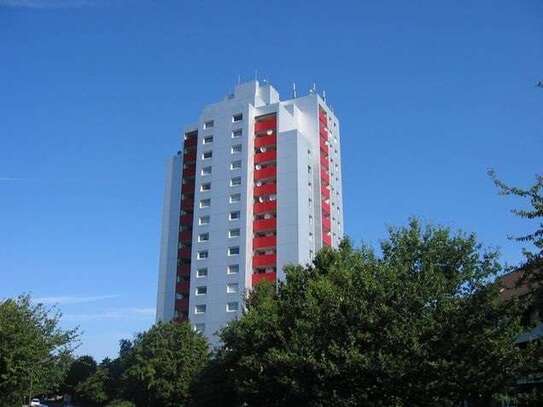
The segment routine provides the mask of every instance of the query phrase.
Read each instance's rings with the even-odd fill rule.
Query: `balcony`
[[[277,190],[277,185],[274,183],[269,183],[271,184],[266,184],[259,187],[257,186],[254,187],[254,196],[263,196],[267,195],[276,194]]]
[[[192,147],[197,145],[197,137],[188,137],[190,138],[185,139],[184,144],[184,148]]]
[[[191,241],[192,239],[192,232],[190,231],[184,231],[179,234],[179,240],[183,242]]]
[[[183,157],[183,161],[186,162],[191,162],[196,160],[196,150],[185,150],[185,153]]]
[[[271,248],[276,246],[276,236],[268,236],[266,237],[257,237],[253,239],[253,249]]]
[[[322,186],[321,189],[321,197],[324,199],[329,199],[330,197],[330,189],[329,189],[326,187]]]
[[[257,284],[262,281],[268,281],[272,283],[275,283],[276,279],[276,273],[274,272],[270,272],[268,273],[253,273],[252,276],[252,285],[253,287]]]
[[[188,264],[184,264],[186,265],[182,265],[178,266],[177,274],[180,276],[189,276],[190,274],[190,265]]]
[[[322,211],[324,215],[325,216],[329,216],[331,208],[330,207],[330,203],[322,202]]]
[[[270,118],[266,119],[255,122],[255,133],[256,133],[272,129],[273,130],[277,129],[276,128],[276,120],[275,116]]]
[[[195,188],[194,186],[194,182],[192,182],[188,183],[182,184],[182,192],[183,194],[194,193]]]
[[[183,169],[183,177],[194,177],[195,175],[195,166],[190,166],[190,167]]]
[[[321,157],[320,159],[321,167],[328,170],[329,168],[329,163],[328,159],[324,158],[326,157]]]
[[[188,226],[192,226],[193,220],[193,215],[191,214],[186,214],[188,215],[184,215],[180,216],[180,224],[183,225]]]
[[[321,184],[327,186],[328,186],[330,182],[330,178],[329,174],[325,171],[321,171]]]
[[[179,250],[179,257],[184,258],[190,258],[191,256],[191,249],[189,248],[183,248]]]
[[[184,294],[188,294],[190,287],[190,282],[188,281],[183,281],[176,284],[176,292],[179,293]]]
[[[266,146],[276,145],[277,141],[277,138],[275,134],[271,134],[273,135],[260,136],[255,138],[254,145],[255,148]]]
[[[323,138],[328,139],[328,131],[326,127],[322,127],[322,125],[319,129],[320,137]]]
[[[257,180],[265,179],[275,177],[276,175],[277,169],[274,165],[273,167],[269,167],[258,170],[255,170],[254,175],[254,179]]]
[[[277,207],[277,202],[275,201],[266,201],[268,202],[256,203],[254,205],[253,210],[254,214],[259,214],[269,212],[275,212]]]
[[[183,199],[181,206],[182,209],[186,211],[192,212],[194,208],[194,202],[193,198],[191,199]]]
[[[259,153],[255,154],[254,158],[254,162],[257,163],[262,163],[271,161],[275,161],[277,157],[277,154],[275,150],[271,150],[273,151],[268,151],[261,153]]]
[[[331,222],[330,217],[323,217],[322,222],[323,233],[324,232],[332,230],[331,229]]]
[[[326,234],[323,237],[323,245],[326,246],[331,246],[332,244],[332,239],[330,235]]]
[[[265,219],[255,220],[253,223],[253,231],[257,232],[275,230],[276,228],[276,218],[272,218],[270,219]]]
[[[270,255],[257,255],[253,256],[253,267],[272,266],[276,265],[276,257],[275,253]]]
[[[325,144],[321,143],[320,145],[321,155],[323,155],[328,156],[329,152],[329,146]]]

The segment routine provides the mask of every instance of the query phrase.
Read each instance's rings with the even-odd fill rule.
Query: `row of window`
[[[235,238],[240,237],[240,229],[238,228],[232,228],[234,229],[229,229],[228,233],[228,237],[231,238]],[[206,233],[200,233],[198,236],[198,242],[208,242],[209,240],[209,233],[205,232]]]
[[[239,302],[228,302],[226,305],[226,311],[229,312],[235,312],[239,310]],[[207,305],[205,304],[198,304],[196,305],[195,306],[194,313],[198,315],[199,314],[205,314],[207,310]]]
[[[243,120],[243,114],[241,113],[237,113],[233,115],[232,116],[232,121],[233,123],[240,122]],[[214,126],[214,120],[208,120],[204,122],[203,128],[206,129],[213,128]]]
[[[231,145],[231,154],[235,154],[243,152],[242,151],[242,144]],[[211,150],[207,150],[202,153],[202,160],[208,160],[212,158],[213,156],[213,151]]]
[[[228,256],[235,256],[240,254],[240,247],[238,246],[230,246],[232,247],[228,247],[227,252]],[[204,260],[208,258],[209,256],[209,251],[207,250],[199,250],[197,253],[197,259],[200,260]],[[207,233],[207,239],[209,239],[209,235]],[[238,231],[239,233],[239,228]]]
[[[208,225],[210,222],[210,215],[204,215],[199,217],[198,224],[201,225]],[[230,212],[229,213],[229,220],[231,221],[235,221],[240,219],[240,211],[232,211]]]
[[[241,186],[242,182],[242,178],[239,176],[235,176],[237,177],[232,177],[230,180],[230,184],[228,184],[232,187]],[[207,192],[211,190],[211,182],[205,182],[200,185],[200,191],[203,192]]]
[[[226,293],[229,294],[237,294],[239,291],[239,284],[237,283],[227,283],[226,286]],[[207,295],[208,291],[208,287],[204,285],[200,286],[195,287],[195,295],[198,296],[202,296]],[[180,300],[186,298],[187,296],[186,294],[176,293],[176,299]]]

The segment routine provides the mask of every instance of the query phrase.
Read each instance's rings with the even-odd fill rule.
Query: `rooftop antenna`
[[[324,101],[325,103],[326,101],[326,94],[325,90],[323,90],[322,97]]]
[[[316,83],[314,82],[312,86],[312,87],[309,92],[311,93],[309,94],[313,94],[316,93]]]
[[[296,85],[294,81],[292,84],[292,97],[295,98],[297,97],[296,89]]]

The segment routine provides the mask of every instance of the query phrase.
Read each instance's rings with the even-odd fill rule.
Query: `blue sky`
[[[540,0],[506,1],[276,1],[0,0],[0,298],[28,292],[48,303],[58,303],[65,315],[64,326],[80,325],[84,333],[81,351],[98,358],[116,353],[118,340],[150,326],[154,320],[161,205],[166,158],[178,150],[182,125],[195,121],[203,105],[220,99],[231,90],[238,77],[251,80],[256,69],[287,97],[293,80],[302,94],[315,81],[324,90],[342,123],[345,223],[347,233],[356,241],[377,245],[389,225],[403,224],[414,214],[428,221],[475,232],[485,245],[502,249],[504,262],[518,263],[521,246],[507,240],[506,235],[524,233],[532,226],[508,213],[514,202],[499,196],[485,172],[492,167],[508,182],[527,186],[543,168],[543,90],[534,86],[543,76],[543,4]]]

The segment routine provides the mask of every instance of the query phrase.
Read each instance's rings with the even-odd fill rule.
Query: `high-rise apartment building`
[[[164,201],[157,308],[157,320],[189,320],[215,344],[218,339],[213,335],[230,320],[241,314],[245,293],[262,280],[275,281],[284,277],[283,267],[288,264],[307,264],[322,246],[337,246],[343,235],[342,189],[339,122],[322,97],[313,92],[303,96],[281,101],[278,92],[269,84],[252,81],[238,85],[233,93],[220,102],[209,105],[203,110],[198,122],[186,128],[183,135],[182,150],[169,161]]]

